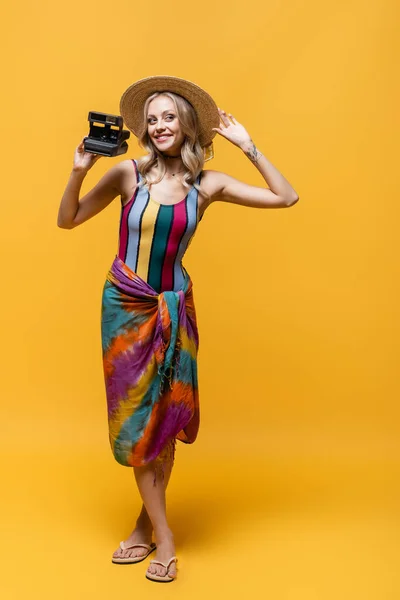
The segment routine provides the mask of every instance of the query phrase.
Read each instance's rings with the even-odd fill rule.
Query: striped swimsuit
[[[184,268],[182,264],[182,260],[196,230],[199,221],[198,216],[198,190],[193,186],[185,198],[179,202],[172,205],[161,204],[152,199],[148,187],[137,187],[131,199],[126,205],[121,207],[118,249],[118,257],[157,292],[170,291],[176,291],[181,288],[184,281]],[[132,159],[138,183],[142,180],[135,160]],[[200,185],[202,171],[195,182]]]

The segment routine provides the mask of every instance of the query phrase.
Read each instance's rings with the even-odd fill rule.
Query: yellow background
[[[4,598],[86,598],[135,597],[216,598],[223,592],[230,598],[264,597],[275,600],[398,599],[399,469],[399,248],[398,244],[399,10],[394,0],[319,2],[153,2],[14,2],[4,8],[1,45],[5,72],[1,97],[2,136],[2,403],[1,407],[2,523],[1,584]],[[143,577],[148,561],[125,568],[111,564],[111,553],[131,531],[141,504],[132,472],[114,462],[108,443],[100,338],[100,303],[102,286],[118,246],[119,197],[100,214],[71,232],[56,226],[59,203],[70,172],[75,147],[88,131],[88,110],[118,113],[120,95],[133,81],[156,73],[186,77],[203,87],[247,129],[259,149],[284,174],[301,198],[291,209],[263,210],[216,202],[206,213],[183,263],[192,277],[200,331],[199,374],[201,429],[192,447],[178,443],[175,465],[167,495],[170,526],[175,533],[178,580],[161,588]],[[262,177],[243,152],[219,135],[214,139],[215,158],[204,167],[225,172],[252,185],[265,185]],[[81,192],[87,192],[120,157],[100,160],[88,174]],[[132,135],[128,158],[143,155]]]

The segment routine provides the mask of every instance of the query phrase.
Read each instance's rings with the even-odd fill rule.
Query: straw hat
[[[199,125],[199,133],[198,133],[200,145],[204,148],[212,144],[212,140],[217,132],[212,130],[213,127],[219,127],[220,119],[217,105],[209,94],[199,86],[188,80],[172,76],[151,76],[133,83],[123,94],[120,101],[120,113],[126,125],[134,134],[137,137],[143,123],[143,106],[148,96],[157,91],[170,91],[181,95],[191,103],[197,114]]]

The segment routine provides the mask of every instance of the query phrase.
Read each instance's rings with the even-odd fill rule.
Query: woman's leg
[[[161,544],[165,549],[161,548],[162,554],[158,551],[157,560],[164,562],[163,554],[174,550],[172,545],[162,541],[163,537],[170,538],[172,537],[162,533],[163,530],[169,530],[168,525],[165,529],[166,517],[166,503],[165,492],[169,482],[174,461],[175,440],[172,447],[166,448],[156,460],[143,467],[133,467],[135,477],[143,502],[140,514],[137,519],[135,528],[125,542],[128,544],[143,543],[150,544],[152,539],[153,524],[146,507],[149,501],[153,508],[151,509],[153,516],[155,511],[155,523],[161,523],[161,526],[156,525],[159,532],[158,537],[155,531],[157,545]],[[130,549],[122,550],[119,547],[114,553],[114,557],[128,557],[143,556],[147,551],[143,548],[138,547]],[[158,565],[152,565],[151,571],[165,573],[165,569]],[[164,461],[164,479],[160,472],[160,465]],[[171,564],[170,575],[175,574]],[[174,554],[171,554],[165,559],[167,560]],[[157,472],[157,476],[155,479],[155,472]],[[161,521],[159,516],[159,512],[161,515]],[[157,570],[153,568],[157,566]]]
[[[164,479],[165,483],[163,483],[162,474],[158,471],[156,477],[156,485],[154,485],[155,477],[154,463],[144,467],[134,467],[135,478],[149,518],[153,526],[157,550],[154,559],[166,563],[175,554],[174,537],[167,520],[166,511],[166,485],[168,482],[172,468],[173,462],[170,457],[166,457],[164,465]],[[166,575],[166,569],[160,565],[149,565],[149,572],[161,575]],[[172,577],[176,575],[176,570],[175,561],[170,565],[169,574]]]

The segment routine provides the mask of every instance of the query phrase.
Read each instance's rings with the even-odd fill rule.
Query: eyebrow
[[[168,109],[170,110],[164,110],[162,114],[168,113],[172,113],[174,112],[173,109]],[[148,119],[151,116],[156,116],[153,114],[148,114]]]

